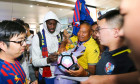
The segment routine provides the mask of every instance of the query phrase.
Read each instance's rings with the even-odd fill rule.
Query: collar
[[[112,51],[109,51],[109,48],[106,49],[105,52],[109,52],[113,57],[121,54],[127,52],[127,53],[131,53],[131,51],[132,50],[128,49],[128,47],[124,46],[122,47]]]
[[[4,62],[4,60],[0,59],[1,62]]]
[[[87,40],[82,42],[78,40],[78,44],[81,45],[81,44],[86,42],[89,41],[89,40],[91,37]]]

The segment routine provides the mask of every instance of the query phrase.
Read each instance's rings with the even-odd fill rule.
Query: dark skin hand
[[[57,61],[58,55],[58,53],[53,53],[49,55],[47,59],[47,63],[52,63],[56,61]]]
[[[81,66],[78,64],[79,68],[78,70],[67,70],[68,73],[72,76],[78,77],[81,76],[88,76],[88,72]]]
[[[79,64],[78,65],[79,66],[79,70],[67,70],[67,71],[72,76],[80,77],[80,76],[88,76],[88,72],[92,75],[95,73],[95,66],[94,65],[88,65],[88,68],[90,68],[87,70],[84,69],[82,66],[80,66]],[[89,71],[87,72],[87,71]]]

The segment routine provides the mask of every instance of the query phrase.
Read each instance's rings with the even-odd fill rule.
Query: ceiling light
[[[64,9],[59,9],[61,11]]]
[[[30,5],[31,9],[33,6],[34,5]]]
[[[25,18],[24,16],[23,18]]]
[[[74,7],[76,5],[64,3],[53,1],[40,0],[31,0],[29,1],[34,1],[46,3],[58,5],[65,6]]]

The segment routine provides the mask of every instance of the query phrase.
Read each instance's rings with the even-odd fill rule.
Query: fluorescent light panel
[[[58,5],[71,7],[72,7],[76,6],[72,4],[62,3],[54,1],[42,0],[31,0],[29,1],[34,1],[46,3]]]

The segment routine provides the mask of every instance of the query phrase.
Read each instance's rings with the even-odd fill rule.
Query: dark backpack
[[[42,46],[42,36],[40,32],[37,33],[37,34],[39,38],[39,45],[41,49]]]

